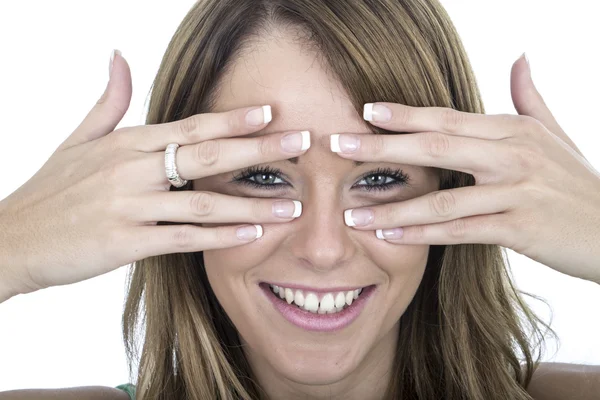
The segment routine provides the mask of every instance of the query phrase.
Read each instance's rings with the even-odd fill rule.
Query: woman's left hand
[[[511,73],[511,93],[518,115],[491,115],[461,112],[450,108],[434,107],[413,107],[392,103],[365,104],[365,119],[385,130],[416,133],[400,135],[363,135],[341,134],[338,139],[341,150],[347,143],[354,153],[337,152],[342,157],[359,161],[386,162],[443,168],[472,174],[476,181],[475,186],[436,191],[409,200],[363,208],[373,212],[370,224],[355,229],[376,231],[378,237],[396,244],[449,244],[472,243],[495,244],[508,248],[566,274],[600,283],[600,173],[592,167],[558,124],[532,82],[528,63],[522,56],[513,66]],[[359,147],[352,146],[352,139],[358,139]],[[381,122],[387,115],[390,121]]]

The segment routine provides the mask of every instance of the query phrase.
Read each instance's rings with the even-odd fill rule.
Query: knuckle
[[[449,221],[448,228],[448,233],[451,238],[460,239],[464,238],[467,231],[466,223],[464,219],[457,219],[450,222]]]
[[[110,217],[115,217],[121,220],[130,218],[129,212],[130,208],[130,204],[128,204],[128,201],[124,199],[119,196],[110,194],[105,192],[101,199],[102,205],[101,204],[102,212]]]
[[[428,132],[420,135],[420,142],[421,148],[424,153],[432,158],[438,158],[443,156],[448,153],[450,146],[450,142],[448,136],[442,133],[436,132]]]
[[[539,206],[545,202],[549,194],[544,190],[542,186],[538,185],[535,181],[527,180],[520,183],[518,193],[523,196],[527,199],[527,203],[532,204]]]
[[[272,154],[277,150],[272,139],[271,135],[264,135],[266,136],[261,136],[257,138],[257,152],[261,158],[267,157]]]
[[[103,153],[108,153],[113,154],[117,152],[122,151],[125,146],[125,140],[124,135],[120,134],[115,134],[114,132],[98,140],[96,149]]]
[[[426,234],[425,227],[424,225],[415,225],[410,228],[410,238],[411,240],[415,240],[417,242],[422,242],[425,238]]]
[[[196,158],[198,163],[203,166],[209,166],[214,165],[218,161],[219,157],[220,149],[220,145],[218,140],[208,140],[202,142],[197,145],[196,150]]]
[[[515,115],[518,124],[519,124],[524,128],[530,128],[528,129],[534,128],[534,129],[538,127],[541,123],[535,118],[528,115]]]
[[[115,130],[109,134],[104,138],[110,150],[114,151],[122,149],[126,147],[128,142],[129,136],[129,130],[126,128],[120,128]]]
[[[263,215],[264,213],[264,200],[258,199],[253,199],[251,202],[251,214],[255,221],[259,221],[264,219]]]
[[[212,193],[204,192],[195,192],[190,197],[190,208],[193,213],[198,216],[203,217],[210,215],[214,212],[215,207],[216,203],[215,197]]]
[[[443,130],[454,133],[464,125],[466,118],[466,114],[462,112],[455,110],[451,108],[442,108],[440,112],[440,118],[442,125]]]
[[[542,132],[546,129],[540,121],[533,117],[526,115],[516,115],[517,120],[516,123],[518,127],[517,131],[526,137],[536,140]]]
[[[382,205],[378,212],[379,216],[377,217],[383,221],[398,221],[403,214],[404,216],[404,212],[400,211],[398,207],[394,207],[394,206],[390,204],[391,205]]]
[[[454,194],[447,190],[446,190],[436,192],[429,197],[430,200],[429,203],[431,211],[433,214],[439,217],[447,217],[453,214],[456,208],[456,200]]]
[[[410,125],[413,119],[413,109],[410,107],[399,107],[398,109],[394,110],[394,121],[398,123],[399,125],[403,126]]]
[[[515,166],[520,170],[528,173],[532,171],[536,170],[542,166],[542,157],[541,150],[535,145],[523,145],[518,147],[518,149],[513,151],[513,161]]]
[[[371,140],[371,147],[370,152],[371,154],[376,156],[380,156],[383,154],[385,147],[384,142],[384,138],[382,135],[378,134],[379,135],[374,135],[370,138]]]
[[[189,249],[193,246],[194,242],[194,233],[191,226],[187,225],[180,225],[174,229],[173,238],[173,242],[175,246],[179,249],[184,250],[184,251]]]
[[[100,168],[98,172],[102,180],[102,184],[106,187],[111,187],[117,184],[123,176],[123,170],[121,162],[110,162],[105,164]]]
[[[182,138],[182,143],[190,143],[197,142],[201,140],[200,133],[200,128],[202,124],[201,119],[204,118],[200,115],[195,115],[185,118],[177,122],[176,127],[178,133]]]
[[[135,159],[125,159],[121,156],[109,162],[104,163],[98,170],[101,181],[104,186],[104,193],[110,193],[115,192],[115,189],[122,188],[127,188],[128,186],[122,184],[131,176],[139,176],[140,174],[139,160]]]
[[[521,116],[519,115],[504,113],[500,114],[498,114],[494,117],[499,119],[498,123],[501,124],[506,124],[510,125],[513,124],[518,121]]]

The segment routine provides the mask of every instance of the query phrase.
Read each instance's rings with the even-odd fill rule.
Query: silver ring
[[[167,146],[165,153],[165,166],[166,176],[170,183],[177,188],[179,188],[187,184],[189,182],[186,180],[181,178],[177,172],[176,161],[176,153],[179,146],[177,143],[172,143]]]

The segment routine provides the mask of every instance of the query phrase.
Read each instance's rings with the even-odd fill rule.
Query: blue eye
[[[377,190],[388,190],[395,186],[406,186],[410,178],[401,169],[379,168],[377,170],[371,171],[364,175],[359,182],[366,182],[366,185],[360,185],[358,184],[352,187],[358,186],[361,187],[368,191]]]
[[[279,177],[282,175],[282,171],[276,168],[268,167],[270,166],[262,167],[252,166],[242,171],[234,177],[233,181],[245,185],[261,189],[273,190],[289,184],[281,182],[285,182]],[[277,180],[281,181],[277,182]]]
[[[252,166],[244,170],[235,176],[232,182],[234,182],[260,189],[272,190],[281,188],[290,185],[281,178],[282,173],[281,170],[267,166],[263,167]],[[378,168],[377,170],[368,172],[361,177],[359,183],[364,182],[367,184],[357,184],[353,186],[362,188],[367,191],[378,190],[387,190],[397,186],[405,186],[409,180],[409,176],[399,169],[383,168]]]

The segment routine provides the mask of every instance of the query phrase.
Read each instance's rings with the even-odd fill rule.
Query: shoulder
[[[582,400],[595,400],[600,399],[600,365],[593,365],[562,363],[540,363],[534,373],[530,384],[527,388],[528,393],[536,400],[557,400],[561,399]]]
[[[97,386],[88,386],[86,387],[80,387],[60,389],[32,389],[16,390],[4,392],[0,392],[0,400],[52,400],[56,399],[67,400],[77,400],[81,399],[94,400],[130,400],[130,396],[124,391],[116,388]]]

